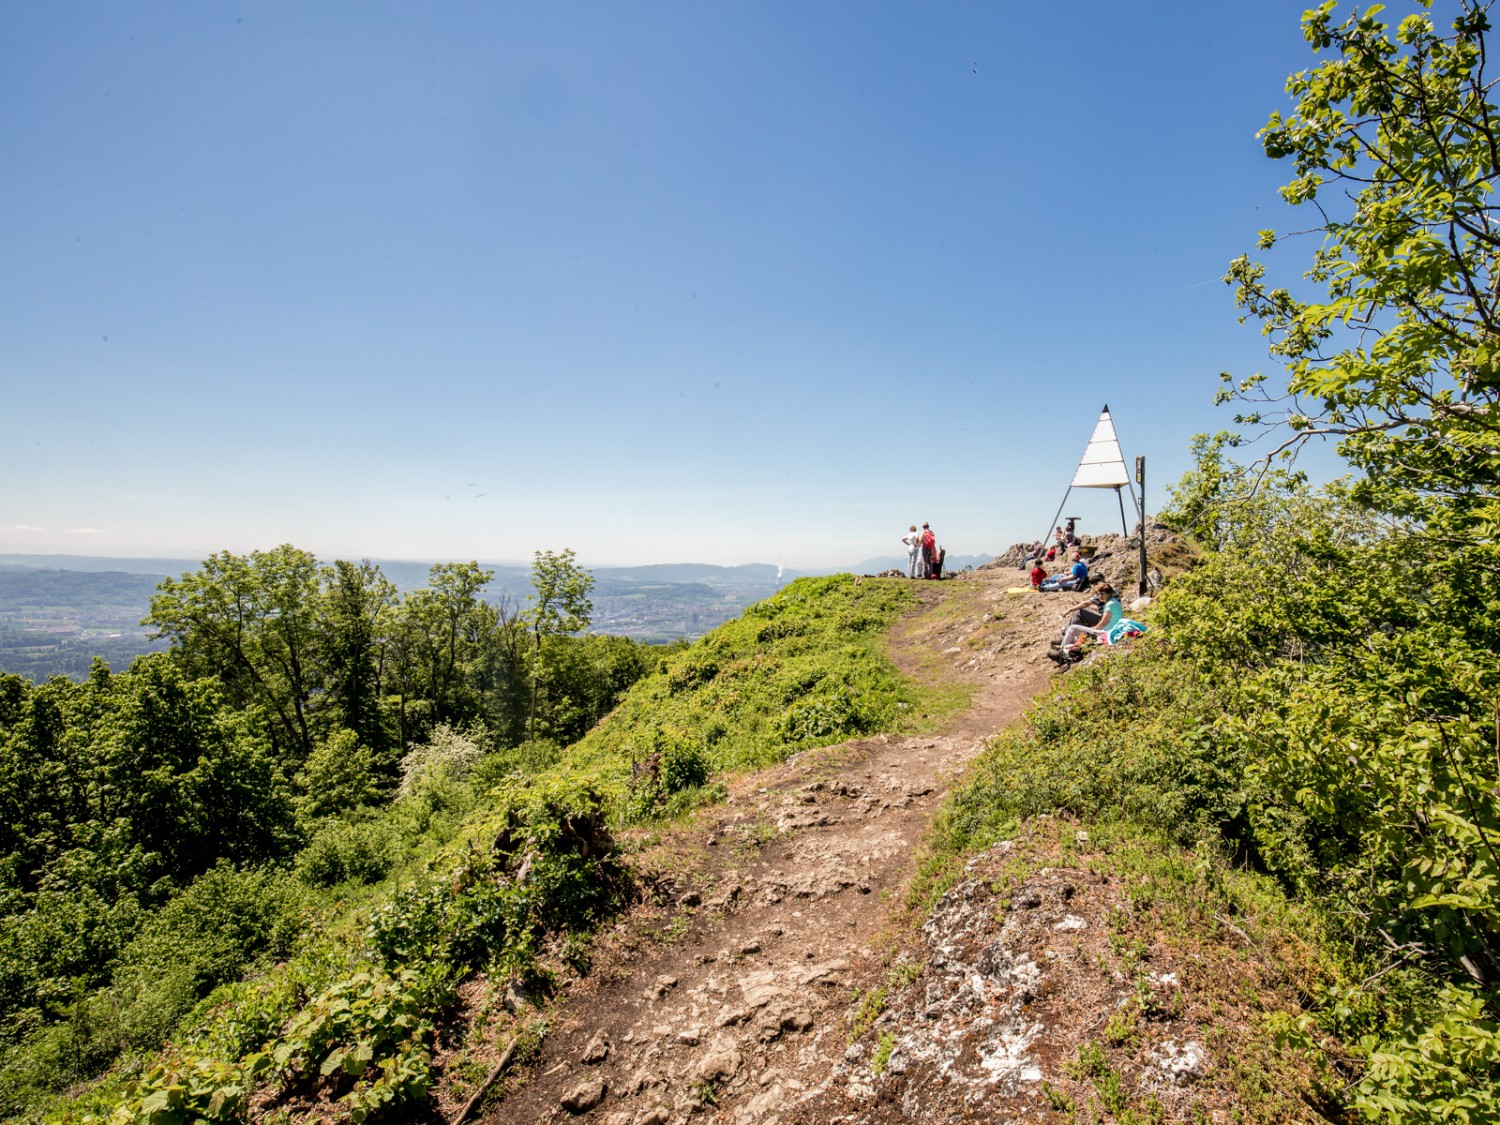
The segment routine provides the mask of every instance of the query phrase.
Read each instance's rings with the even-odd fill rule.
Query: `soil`
[[[847,1082],[833,1090],[867,997],[880,987],[910,929],[893,925],[913,873],[918,845],[950,783],[994,734],[1017,718],[1055,670],[1044,651],[1076,596],[1015,592],[1021,573],[991,568],[950,581],[912,585],[922,606],[893,631],[889,654],[904,672],[926,682],[970,687],[973,704],[936,733],[864,738],[799,755],[776,768],[735,779],[725,800],[644,847],[634,862],[652,892],[594,944],[591,973],[575,982],[550,1014],[551,1032],[528,1068],[504,1081],[505,1097],[489,1102],[481,1119],[496,1123],[563,1121],[577,1117],[612,1125],[664,1125],[689,1121],[756,1123],[829,1121],[849,1115]]]

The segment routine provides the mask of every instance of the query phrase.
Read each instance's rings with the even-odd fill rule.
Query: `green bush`
[[[297,873],[311,886],[328,887],[347,882],[365,884],[377,882],[389,873],[402,856],[403,850],[399,837],[387,818],[371,814],[361,818],[336,818],[324,822],[296,860]]]
[[[237,870],[222,861],[151,917],[125,951],[115,975],[114,992],[119,1006],[125,1011],[122,1021],[129,1046],[154,1046],[170,1033],[179,1019],[215,987],[236,978],[257,959],[284,957],[292,950],[304,924],[302,895],[294,878],[276,869]]]
[[[371,751],[358,743],[355,732],[341,729],[333,732],[314,749],[295,779],[301,794],[295,801],[298,820],[304,831],[315,831],[315,820],[364,806],[373,806],[379,803],[383,794]]]
[[[669,795],[691,788],[699,787],[707,783],[711,768],[709,758],[705,750],[694,741],[686,739],[670,740],[664,750],[661,762],[661,786],[664,792]]]

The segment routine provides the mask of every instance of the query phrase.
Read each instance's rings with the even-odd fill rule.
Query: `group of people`
[[[909,577],[913,579],[940,579],[946,552],[937,542],[935,535],[927,522],[923,522],[919,531],[916,525],[910,525],[908,534],[903,536],[901,541],[908,547],[909,559]]]
[[[1091,639],[1100,644],[1112,645],[1146,632],[1144,624],[1124,617],[1119,593],[1106,581],[1091,582],[1088,560],[1084,557],[1074,518],[1070,516],[1065,526],[1057,526],[1051,546],[1036,540],[1021,565],[1023,570],[1028,569],[1032,588],[1046,592],[1092,590],[1089,597],[1064,611],[1065,624],[1061,637],[1050,646],[1049,656],[1064,665],[1081,657],[1085,640]],[[1049,576],[1045,564],[1060,557],[1070,562],[1065,570]]]
[[[1033,563],[1029,576],[1033,588],[1048,592],[1068,590],[1084,590],[1089,584],[1090,579],[1088,561],[1075,549],[1072,553],[1068,569],[1055,575],[1049,576],[1041,559],[1027,560]]]
[[[1050,562],[1060,558],[1066,558],[1080,546],[1081,540],[1076,531],[1076,517],[1068,517],[1065,525],[1057,525],[1051,544],[1046,544],[1040,539],[1035,540],[1028,553],[1028,557],[1023,564],[1022,569],[1042,560]]]

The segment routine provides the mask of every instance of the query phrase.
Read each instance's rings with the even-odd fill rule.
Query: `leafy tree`
[[[499,625],[499,612],[478,596],[494,574],[471,562],[438,564],[431,567],[428,586],[409,593],[395,614],[391,637],[395,685],[399,693],[398,717],[401,746],[408,746],[439,724],[463,725],[477,718],[482,704],[474,679],[483,654]]]
[[[285,779],[254,715],[226,709],[216,683],[208,679],[189,680],[168,660],[158,657],[139,661],[126,676],[116,677],[124,689],[106,729],[96,731],[91,741],[106,753],[106,786],[119,797],[104,814],[125,820],[143,847],[162,856],[168,872],[175,878],[196,876],[222,858],[237,862],[252,862],[282,853],[290,839],[290,804]]]
[[[613,709],[632,684],[656,665],[658,657],[650,648],[625,637],[602,635],[586,635],[578,637],[559,637],[549,643],[544,736],[565,745],[580,738]]]
[[[1290,116],[1274,113],[1260,135],[1268,157],[1292,160],[1295,176],[1281,191],[1286,202],[1315,212],[1310,233],[1319,240],[1305,278],[1321,296],[1308,300],[1266,282],[1264,266],[1240,256],[1227,276],[1246,315],[1259,321],[1290,376],[1283,393],[1257,374],[1234,385],[1227,373],[1221,399],[1238,398],[1253,406],[1240,420],[1290,426],[1278,449],[1292,451],[1316,435],[1339,438],[1341,452],[1366,474],[1360,495],[1392,511],[1420,514],[1493,534],[1500,522],[1495,489],[1500,477],[1500,226],[1492,194],[1500,166],[1500,124],[1485,71],[1489,3],[1464,0],[1449,30],[1441,33],[1428,11],[1430,0],[1391,30],[1375,5],[1336,24],[1331,1],[1304,14],[1304,35],[1315,51],[1329,53],[1316,67],[1290,77],[1287,88],[1297,104]],[[1259,247],[1267,249],[1288,236],[1262,230]]]
[[[296,801],[297,819],[307,831],[317,819],[365,806],[378,804],[381,793],[370,748],[359,743],[355,732],[342,729],[335,731],[317,747],[297,775],[295,781],[301,792]]]
[[[390,740],[380,707],[388,631],[398,600],[396,588],[369,559],[357,564],[337,559],[332,567],[322,569],[323,590],[320,619],[321,659],[330,700],[337,710],[336,725],[354,733],[363,745],[377,751],[385,749]]]
[[[532,594],[527,597],[531,604],[523,615],[533,637],[532,660],[532,688],[527,727],[528,739],[534,739],[539,692],[548,672],[547,645],[553,638],[579,633],[588,627],[592,611],[589,595],[595,583],[592,574],[576,564],[574,552],[569,548],[560,552],[535,551],[531,576]]]
[[[319,608],[319,569],[315,556],[287,544],[271,550],[238,557],[226,551],[210,556],[199,570],[162,582],[143,623],[156,627],[156,636],[172,639],[174,656],[194,675],[214,675],[222,682],[234,706],[261,705],[271,715],[283,748],[304,759],[312,750],[316,737],[309,724],[308,705],[315,691],[322,691],[316,661]]]

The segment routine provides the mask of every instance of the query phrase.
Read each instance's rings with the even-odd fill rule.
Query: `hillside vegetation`
[[[1262,1002],[1233,1052],[1260,1060],[1244,1069],[1241,1105],[1265,1111],[1302,1081],[1292,1073],[1309,1064],[1326,1069],[1323,1112],[1353,1111],[1371,1120],[1482,1121],[1500,1115],[1500,958],[1500,804],[1495,637],[1495,551],[1489,544],[1436,542],[1409,526],[1384,523],[1338,486],[1316,492],[1280,473],[1251,500],[1219,493],[1233,468],[1207,447],[1199,471],[1183,482],[1168,520],[1196,524],[1211,549],[1152,608],[1153,634],[1136,649],[1071,672],[1024,723],[995,739],[951,800],[940,822],[929,870],[934,892],[947,884],[969,856],[1026,830],[1040,817],[1060,816],[1094,829],[1095,847],[1142,847],[1162,857],[1189,848],[1187,859],[1158,860],[1129,895],[1148,935],[1170,930],[1161,913],[1178,895],[1193,903],[1193,942],[1248,929],[1270,948],[1292,930],[1313,948],[1282,969],[1296,1001]],[[1129,1042],[1098,1037],[1081,1049],[1101,1082],[1130,1062]],[[1227,985],[1221,1000],[1226,1021],[1235,989]],[[1116,1105],[1148,1118],[1144,1101]]]
[[[714,798],[718,774],[861,733],[925,721],[924,698],[903,684],[880,651],[884,630],[911,600],[903,584],[839,578],[801,580],[692,647],[662,655],[603,723],[569,751],[542,741],[505,746],[476,725],[462,731],[442,724],[400,759],[389,782],[380,756],[347,727],[334,727],[305,758],[279,751],[264,709],[227,707],[221,682],[187,675],[184,645],[116,677],[99,668],[85,684],[7,682],[4,749],[13,810],[33,809],[10,840],[5,962],[6,1043],[0,1087],[7,1116],[114,1114],[120,1121],[239,1120],[254,1106],[281,1105],[294,1115],[324,1107],[354,1119],[422,1099],[434,1081],[434,1037],[468,982],[481,981],[496,1005],[507,990],[537,996],[586,956],[585,936],[629,891],[629,868],[612,839],[620,826]],[[112,1066],[108,1079],[83,1093],[60,1098],[62,1089]]]

